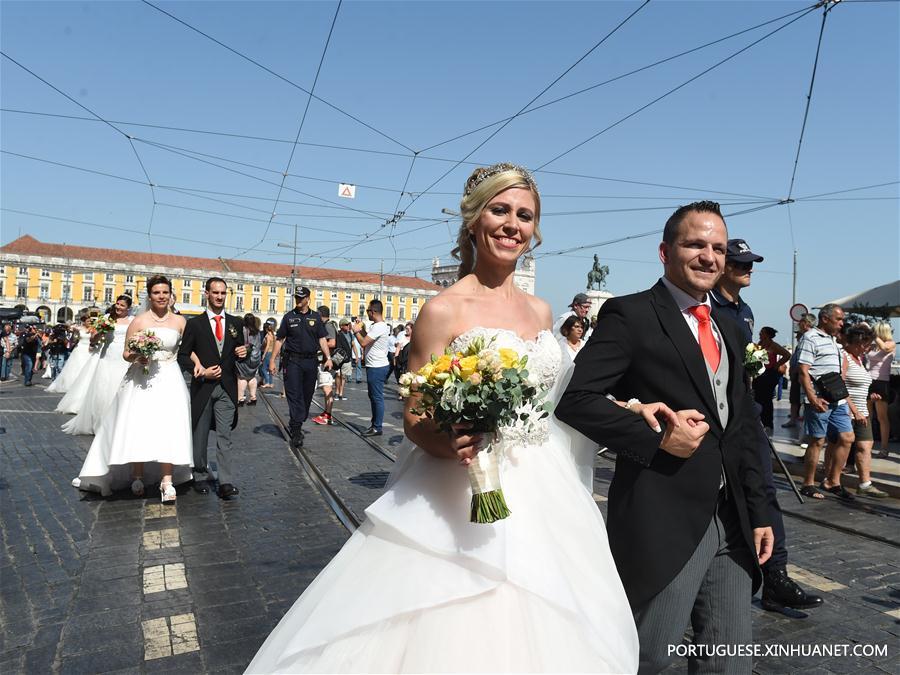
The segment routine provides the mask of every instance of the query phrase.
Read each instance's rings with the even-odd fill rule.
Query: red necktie
[[[223,332],[222,321],[222,317],[218,315],[214,315],[214,320],[216,321],[215,336],[217,341],[221,342],[224,336]]]
[[[710,309],[707,305],[697,305],[687,310],[698,320],[699,326],[698,335],[700,347],[706,361],[713,372],[717,370],[720,360],[720,353],[718,343],[711,328]]]

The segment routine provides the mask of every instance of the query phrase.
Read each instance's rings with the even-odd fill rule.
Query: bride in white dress
[[[129,365],[123,358],[127,330],[133,318],[129,314],[132,302],[131,296],[120,294],[111,310],[111,315],[116,321],[116,327],[112,334],[97,336],[100,343],[99,357],[89,383],[83,395],[83,399],[75,417],[62,425],[62,430],[66,433],[76,435],[87,435],[94,434],[107,408],[113,399]]]
[[[128,339],[144,330],[151,330],[162,342],[162,348],[147,359],[125,348],[123,361],[128,367],[122,385],[104,414],[78,478],[73,481],[73,486],[107,495],[130,484],[133,493],[138,496],[144,495],[144,485],[159,481],[162,502],[173,502],[176,498],[174,485],[191,479],[192,448],[189,393],[176,359],[185,323],[184,318],[169,311],[170,281],[162,276],[152,276],[147,281],[150,309],[137,316],[128,328]]]
[[[91,332],[89,327],[91,320],[90,314],[85,313],[82,317],[82,325],[76,328],[80,339],[66,361],[60,373],[47,388],[47,392],[65,394],[76,382],[81,371],[90,358],[91,354]]]
[[[638,639],[630,608],[611,555],[603,520],[590,492],[580,479],[571,448],[575,432],[549,417],[500,430],[501,482],[511,516],[491,524],[469,523],[471,491],[466,468],[484,440],[460,427],[455,436],[439,432],[431,421],[412,415],[407,402],[405,433],[414,446],[399,460],[386,493],[366,510],[367,519],[273,630],[246,672],[637,672]],[[461,350],[477,336],[495,337],[495,344],[528,354],[528,368],[545,387],[555,383],[560,367],[560,346],[550,331],[552,316],[548,304],[519,290],[512,282],[517,259],[539,241],[540,198],[533,180],[525,170],[511,165],[497,165],[473,172],[461,204],[463,220],[457,252],[462,262],[460,281],[428,301],[419,314],[408,367],[413,371],[448,346]]]

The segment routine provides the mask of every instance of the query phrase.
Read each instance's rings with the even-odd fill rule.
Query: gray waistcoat
[[[716,410],[723,429],[727,426],[730,412],[727,395],[727,390],[729,382],[729,372],[730,362],[727,350],[724,345],[724,340],[721,340],[720,351],[720,358],[717,370],[713,372],[705,358],[704,361],[712,390],[716,406]],[[726,482],[723,465],[720,483],[720,488],[724,486]]]
[[[215,320],[213,319],[214,322],[212,326],[213,328],[213,334],[216,344],[219,355],[221,356],[223,351],[225,330],[227,329],[225,315],[223,311],[221,324],[222,326],[222,339],[220,340],[216,337],[215,324]]]

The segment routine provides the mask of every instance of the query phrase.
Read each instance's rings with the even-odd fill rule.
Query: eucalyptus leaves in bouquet
[[[521,355],[513,349],[494,347],[495,340],[479,337],[471,341],[465,351],[453,351],[448,348],[441,356],[432,355],[430,361],[417,371],[404,374],[400,380],[402,397],[416,396],[411,412],[434,421],[441,431],[452,433],[454,424],[470,426],[473,433],[488,435],[488,443],[467,468],[473,492],[471,507],[471,522],[490,523],[507,517],[510,513],[501,488],[495,443],[502,428],[517,423],[528,425],[534,420],[547,416],[546,404],[542,402],[547,390],[539,386],[527,369],[527,355]]]

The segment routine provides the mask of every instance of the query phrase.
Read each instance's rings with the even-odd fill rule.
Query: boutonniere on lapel
[[[238,335],[238,331],[237,330],[233,324],[229,324],[228,328],[228,332],[232,339],[236,339]]]

